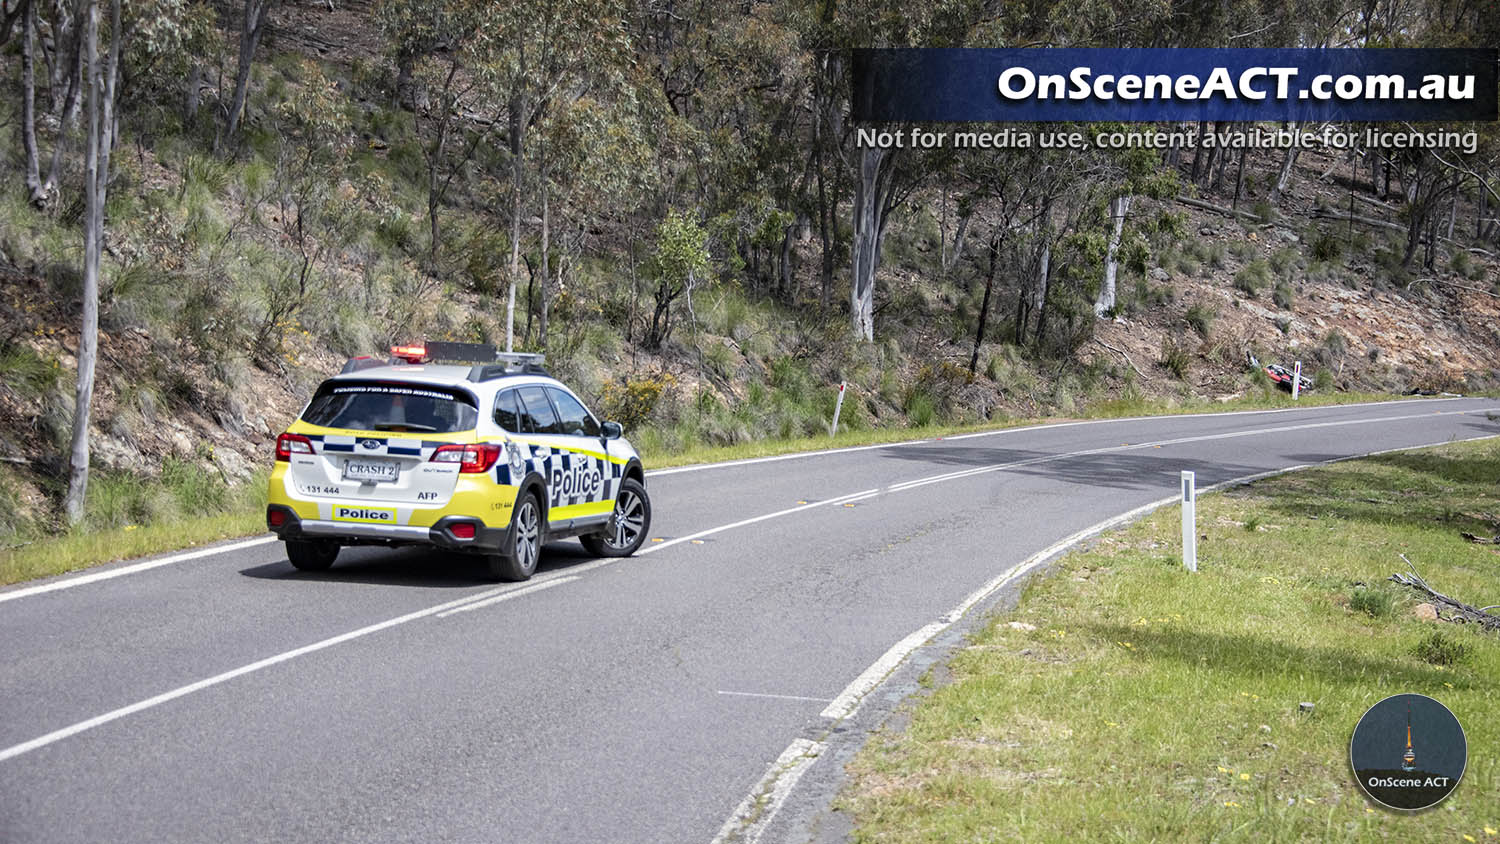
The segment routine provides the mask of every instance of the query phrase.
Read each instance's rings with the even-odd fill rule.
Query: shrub
[[[1321,390],[1326,390],[1334,388],[1334,377],[1332,372],[1326,368],[1317,370],[1313,378],[1314,388]]]
[[[1294,302],[1294,291],[1292,286],[1286,282],[1281,282],[1276,285],[1273,291],[1272,298],[1277,307],[1287,310],[1292,309]]]
[[[1265,260],[1255,259],[1235,274],[1233,281],[1235,287],[1253,298],[1259,295],[1260,291],[1267,287],[1271,282],[1270,269]]]
[[[1190,363],[1190,355],[1186,350],[1170,340],[1163,340],[1159,364],[1165,369],[1172,373],[1174,377],[1181,379],[1186,376]]]
[[[1225,268],[1227,261],[1227,251],[1222,243],[1215,243],[1209,248],[1206,260],[1210,267],[1217,270]]]
[[[664,393],[675,385],[675,379],[670,374],[662,373],[658,375],[635,378],[626,377],[622,382],[605,384],[598,406],[604,418],[619,422],[627,429],[639,426],[650,416]]]
[[[1200,303],[1195,303],[1187,309],[1186,318],[1187,323],[1196,330],[1200,336],[1206,339],[1209,335],[1212,324],[1217,315],[1216,310]]]
[[[1341,257],[1343,250],[1343,243],[1339,238],[1327,233],[1321,233],[1312,245],[1312,253],[1315,260],[1325,262],[1331,262]]]
[[[1391,593],[1384,589],[1373,589],[1358,585],[1351,594],[1349,602],[1350,609],[1356,612],[1361,612],[1371,617],[1377,618],[1390,616],[1394,605],[1394,599]]]
[[[1414,650],[1415,656],[1430,664],[1448,666],[1456,665],[1467,656],[1469,649],[1467,645],[1452,638],[1443,631],[1434,630],[1418,643]]]
[[[1252,213],[1264,221],[1268,222],[1272,222],[1277,216],[1275,208],[1268,200],[1262,200],[1255,203],[1252,208]]]
[[[1276,274],[1285,278],[1299,265],[1300,257],[1295,249],[1288,247],[1270,254],[1269,264]]]
[[[936,416],[936,408],[935,403],[931,396],[921,390],[914,390],[908,397],[905,409],[910,425],[917,427],[925,427],[932,424]]]

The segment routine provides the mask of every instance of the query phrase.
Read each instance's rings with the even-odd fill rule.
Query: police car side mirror
[[[623,429],[620,423],[611,421],[602,423],[601,428],[601,434],[606,439],[617,439],[623,436]]]

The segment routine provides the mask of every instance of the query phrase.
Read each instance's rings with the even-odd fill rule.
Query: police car
[[[367,357],[351,359],[340,374],[323,382],[299,418],[276,441],[276,463],[269,482],[267,526],[284,541],[289,562],[301,570],[327,570],[345,545],[422,545],[480,555],[495,580],[527,580],[535,571],[543,541],[576,536],[595,555],[621,557],[635,553],[646,537],[652,515],[642,463],[617,422],[599,422],[571,390],[541,369],[541,356],[500,354],[480,344],[431,343],[393,347],[389,361]]]

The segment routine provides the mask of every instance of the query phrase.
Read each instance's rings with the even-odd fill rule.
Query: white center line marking
[[[466,612],[494,605],[500,602],[530,594],[549,588],[578,580],[579,576],[565,576],[536,583],[519,588],[513,588],[492,597],[466,603],[457,607],[437,614],[437,618],[446,618],[458,613]]]
[[[471,595],[381,622],[270,657],[105,713],[0,751],[0,762],[4,761],[111,722],[244,675],[308,654],[412,621],[446,612],[467,604],[518,590],[513,587],[502,587]],[[845,717],[857,710],[860,701],[907,654],[937,633],[933,632],[914,644],[908,643],[935,625],[928,625],[904,639],[853,682],[833,703],[844,703],[840,710],[845,714],[828,717]],[[682,542],[822,506],[836,505],[846,501],[860,500],[879,493],[880,489],[870,489],[814,503],[798,506],[708,529],[660,543],[638,551],[638,557]],[[1351,424],[1370,424],[1416,418],[1408,415],[1401,416],[1261,429],[1164,441],[1170,443],[1232,438],[1307,428]],[[1043,562],[1045,558],[1035,556],[987,586],[936,625],[945,626],[960,615],[985,595]],[[537,587],[580,575],[585,572],[616,562],[618,558],[605,558],[570,568],[566,577],[561,572],[535,581]],[[206,549],[186,555],[143,563],[142,566],[163,565],[193,556],[203,556],[234,548],[274,541],[273,536],[220,548]],[[914,485],[967,476],[978,471],[995,471],[1014,464],[1003,464],[941,475],[890,489],[910,489]],[[1035,459],[1056,460],[1117,449],[1096,449]],[[1489,413],[1500,408],[1451,412],[1458,415]],[[890,663],[870,684],[868,675],[874,675],[880,663]],[[1442,444],[1442,442],[1389,450],[1402,451]],[[100,572],[99,576],[117,576],[116,571]],[[60,583],[70,585],[80,582],[81,578]],[[908,644],[898,657],[892,654]],[[825,714],[835,709],[831,703]],[[1486,439],[1490,437],[1481,436],[1467,439]],[[1340,460],[1369,455],[1354,455]],[[862,687],[862,691],[854,692],[855,686]],[[23,595],[31,590],[22,590]]]
[[[830,703],[832,699],[828,698],[811,697],[805,696],[746,692],[722,690],[718,690],[716,694],[730,696],[737,696],[801,701]]]

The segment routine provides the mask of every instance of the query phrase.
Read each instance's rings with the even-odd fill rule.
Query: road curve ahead
[[[295,572],[272,541],[44,591],[29,584],[0,592],[0,841],[705,841],[738,838],[772,841],[838,837],[839,821],[824,810],[857,738],[889,708],[922,652],[899,658],[929,639],[955,636],[1017,585],[996,578],[1068,535],[1175,493],[1180,470],[1195,470],[1200,485],[1382,450],[1500,434],[1500,400],[1456,399],[1068,424],[653,474],[650,480],[658,538],[638,557],[605,565],[571,542],[549,546],[540,574],[528,584],[489,585],[471,560],[413,552],[355,549],[324,575]]]

